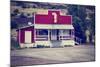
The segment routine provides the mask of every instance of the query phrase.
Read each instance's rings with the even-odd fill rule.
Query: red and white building
[[[39,10],[35,12],[34,16],[34,20],[31,25],[31,23],[29,23],[30,26],[23,27],[19,29],[18,30],[18,37],[17,37],[21,48],[28,47],[35,47],[39,46],[52,47],[57,47],[64,46],[62,47],[69,45],[73,45],[71,46],[75,45],[74,38],[74,28],[72,24],[72,16],[70,15],[65,15],[67,14],[59,10],[53,10],[49,9],[51,10]]]

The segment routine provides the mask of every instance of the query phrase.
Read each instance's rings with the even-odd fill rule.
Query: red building
[[[74,29],[72,23],[72,17],[71,15],[67,15],[63,12],[59,10],[40,10],[40,11],[38,10],[34,15],[34,21],[31,23],[28,24],[31,26],[26,26],[19,29],[18,30],[18,40],[21,48],[26,47],[35,47],[39,46],[52,47],[57,47],[64,46],[62,47],[69,45],[73,45],[75,44],[74,39]]]

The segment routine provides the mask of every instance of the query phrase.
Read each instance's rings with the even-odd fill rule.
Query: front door
[[[50,33],[50,40],[59,40],[59,30],[55,29],[53,30],[51,30]]]
[[[60,47],[61,45],[61,40],[59,40],[59,30],[55,29],[50,31],[50,35],[51,45],[52,43],[51,47]]]
[[[32,31],[25,31],[25,43],[32,43]]]

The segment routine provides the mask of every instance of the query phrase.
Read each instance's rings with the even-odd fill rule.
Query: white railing
[[[36,38],[34,38],[38,40],[39,39],[43,40],[41,39],[45,39],[50,40],[51,37],[51,40],[57,40],[57,36],[53,36],[43,35],[36,35]],[[59,40],[63,40],[72,39],[74,38],[71,36],[59,36]]]
[[[67,40],[68,39],[72,39],[72,37],[70,36],[59,36],[59,39],[64,40],[62,39]]]
[[[48,35],[36,35],[36,38],[34,39],[39,40],[48,40]]]

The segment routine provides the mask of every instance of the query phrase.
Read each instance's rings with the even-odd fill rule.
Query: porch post
[[[59,40],[62,40],[62,29],[59,29]]]
[[[50,41],[50,35],[51,37],[50,33],[50,29],[48,29],[48,41]],[[50,49],[52,47],[50,43]]]
[[[48,28],[48,41],[50,41],[50,32]]]
[[[36,42],[36,29],[34,27],[34,43],[35,41]],[[36,43],[35,44],[35,48],[36,47]]]
[[[75,40],[74,39],[74,29],[71,29],[71,39]]]
[[[71,28],[70,33],[71,31],[70,35],[72,39],[73,36],[73,30]]]
[[[61,31],[61,40],[63,40],[63,36],[62,38],[63,34],[63,28]],[[63,47],[64,47],[63,43],[62,46]]]

